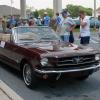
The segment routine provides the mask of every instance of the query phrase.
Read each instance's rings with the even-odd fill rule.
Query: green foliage
[[[86,12],[86,15],[91,16],[92,16],[92,9],[90,8],[86,8],[82,6],[78,6],[70,4],[66,6],[67,11],[68,10],[72,17],[78,17],[79,15],[79,11],[82,10]]]
[[[40,15],[42,18],[44,16],[44,12],[47,12],[50,17],[53,17],[53,9],[50,9],[49,8],[45,9],[35,10],[33,13],[34,17],[38,17]]]
[[[91,16],[92,16],[92,9],[90,8],[86,8],[82,6],[79,6],[70,4],[66,6],[66,10],[68,10],[72,17],[78,17],[79,15],[79,11],[82,10],[86,12],[86,15]],[[44,12],[47,12],[50,17],[52,18],[54,13],[53,10],[54,9],[47,8],[45,9],[43,9],[32,11],[32,15],[35,15],[33,16],[37,18],[39,15],[42,17],[44,16]]]
[[[33,13],[34,17],[37,18],[38,18],[39,14],[39,13],[36,9]]]
[[[39,15],[43,17],[44,16],[44,12],[47,12],[50,17],[53,17],[53,10],[48,8],[46,9],[42,9],[38,11],[39,13]]]

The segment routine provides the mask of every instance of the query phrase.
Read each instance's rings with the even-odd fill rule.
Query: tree
[[[47,8],[45,9],[38,10],[39,14],[39,15],[43,17],[44,16],[44,12],[47,12],[50,17],[53,17],[53,9]]]
[[[82,6],[78,6],[70,4],[66,6],[67,11],[68,10],[72,17],[78,17],[79,15],[79,11],[81,10],[85,11],[87,15],[92,16],[92,9],[90,8],[86,8]]]
[[[39,13],[36,9],[33,13],[34,17],[37,18],[39,17]]]
[[[43,17],[44,16],[44,12],[47,12],[48,14],[48,16],[53,17],[53,9],[47,8],[46,9],[42,9],[33,11],[32,13],[35,18],[37,18],[39,16]]]

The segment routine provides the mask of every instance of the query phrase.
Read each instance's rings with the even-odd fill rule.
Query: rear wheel
[[[27,87],[31,88],[35,88],[36,87],[37,79],[35,75],[34,76],[34,72],[30,64],[26,63],[24,64],[23,65],[23,75],[24,83],[25,83]]]

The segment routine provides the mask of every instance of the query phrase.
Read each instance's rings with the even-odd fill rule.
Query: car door
[[[20,56],[21,55],[16,55],[15,51],[17,50],[15,49],[18,49],[15,43],[11,41],[7,42],[9,41],[2,40],[1,42],[0,40],[0,60],[2,60],[2,62],[6,63],[18,69],[20,68],[15,66],[17,66],[19,62],[18,58],[22,58],[18,56]]]

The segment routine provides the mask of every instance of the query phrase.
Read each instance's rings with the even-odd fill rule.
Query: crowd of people
[[[23,19],[19,17],[11,16],[9,17],[11,18],[7,18],[5,15],[2,19],[2,25],[3,33],[5,33],[9,31],[14,27],[21,26],[36,26],[34,25],[41,26],[49,26],[50,22],[50,18],[47,13],[46,11],[44,14],[44,16],[42,19],[41,17],[35,18],[31,17],[28,19]]]
[[[61,14],[62,14],[63,19],[61,21],[61,19],[58,13],[56,15],[56,24],[57,28],[56,31],[60,36],[63,41],[73,43],[74,41],[73,30],[75,29],[76,25],[76,24],[72,18],[71,18],[69,13],[65,10],[63,10]],[[79,36],[80,40],[80,44],[84,45],[88,45],[90,42],[91,33],[90,30],[90,20],[86,17],[86,13],[84,11],[80,11],[79,14],[80,28]],[[98,19],[99,27],[98,32],[99,38],[100,36],[100,16],[99,14]]]
[[[58,13],[56,15],[57,17],[56,18],[57,22],[56,20],[57,29],[58,30],[56,30],[59,35],[60,35],[61,39],[65,42],[69,42],[73,43],[74,41],[73,31],[75,28],[76,24],[72,18],[71,18],[69,13],[65,10],[63,10],[61,14],[62,14],[63,19],[61,22],[61,20]],[[89,44],[90,40],[90,24],[89,19],[86,19],[85,14],[85,12],[84,11],[80,11],[79,13],[80,27],[80,35],[79,36],[80,40],[80,44],[85,45]]]
[[[75,28],[76,24],[72,18],[70,16],[69,12],[65,10],[63,10],[60,14],[58,13],[57,12],[54,20],[54,24],[56,27],[56,34],[57,34],[61,37],[62,41],[67,42],[73,43],[74,42],[74,38],[73,31]],[[49,17],[47,12],[44,12],[44,16],[42,19],[41,17],[35,18],[31,17],[28,19],[24,19],[24,20],[20,18],[16,18],[13,16],[12,16],[8,19],[4,16],[2,20],[2,25],[3,31],[4,33],[9,32],[11,32],[11,30],[13,27],[22,26],[36,26],[34,25],[41,26],[50,26],[51,20],[51,18]],[[89,19],[88,19],[85,17],[86,15],[84,11],[80,11],[79,13],[80,27],[80,34],[79,36],[80,40],[80,44],[85,45],[89,44],[90,40],[90,23]],[[100,24],[100,16],[98,16],[98,20]],[[98,32],[100,37],[100,26],[99,28],[99,31]]]

